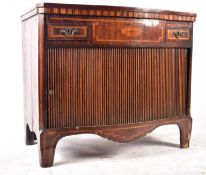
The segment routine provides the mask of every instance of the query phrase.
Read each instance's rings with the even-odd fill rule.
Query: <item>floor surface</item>
[[[160,127],[151,133],[144,137],[129,143],[119,143],[108,140],[95,135],[82,135],[66,137],[60,140],[57,146],[54,162],[54,166],[50,168],[41,168],[39,165],[37,144],[30,146],[26,146],[22,137],[17,132],[17,135],[12,134],[12,136],[1,144],[0,148],[1,152],[0,157],[0,175],[77,175],[81,174],[88,175],[116,175],[151,175],[149,174],[176,175],[182,174],[191,175],[206,175],[206,133],[198,130],[193,131],[189,149],[179,149],[179,131],[178,127],[174,125]]]

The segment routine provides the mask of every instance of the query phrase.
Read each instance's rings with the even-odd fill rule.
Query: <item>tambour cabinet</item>
[[[161,125],[170,124],[178,124],[180,131],[180,147],[185,149],[189,146],[192,124],[190,113],[192,50],[192,39],[193,23],[197,15],[191,13],[123,7],[82,5],[73,5],[44,3],[37,6],[22,16],[23,34],[23,59],[25,102],[25,126],[26,144],[30,145],[37,139],[39,150],[40,163],[42,167],[53,166],[55,148],[59,140],[65,136],[88,133],[98,135],[119,142],[128,142],[145,135]]]

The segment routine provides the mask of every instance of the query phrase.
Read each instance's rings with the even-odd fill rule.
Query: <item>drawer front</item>
[[[168,23],[167,26],[166,31],[166,35],[167,41],[179,42],[180,41],[191,41],[192,39],[191,33],[192,25],[189,23]]]
[[[167,39],[170,41],[189,41],[190,39],[190,30],[188,29],[168,29],[167,32]]]
[[[88,40],[89,38],[89,23],[85,23],[79,22],[80,23],[73,21],[69,21],[71,22],[63,23],[60,22],[48,24],[48,39],[51,40]]]
[[[163,20],[143,19],[134,19],[112,18],[85,18],[75,17],[49,16],[47,20],[48,46],[87,46],[85,45],[98,47],[101,46],[121,46],[129,47],[127,46],[140,47],[175,47],[173,46],[182,47],[190,47],[192,42],[192,34],[191,36],[192,28],[192,23],[182,22],[171,22]]]
[[[125,21],[117,20],[104,20],[106,21],[101,21],[93,22],[92,27],[93,25],[93,39],[94,43],[99,44],[126,44],[126,45],[130,44],[132,45],[136,43],[147,43],[145,42],[158,43],[163,42],[165,39],[164,35],[165,37],[164,23],[161,22],[157,20],[123,20]]]

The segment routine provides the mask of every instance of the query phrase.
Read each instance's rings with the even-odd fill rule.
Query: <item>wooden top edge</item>
[[[63,15],[67,14],[60,9],[67,9],[65,10],[72,9],[77,9],[80,11],[91,11],[89,10],[95,11],[93,10],[104,12],[102,11],[107,11],[106,16],[120,17],[125,17],[138,18],[138,14],[137,16],[136,13],[141,14],[142,18],[147,18],[147,16],[149,16],[148,18],[159,19],[163,19],[157,15],[162,15],[171,16],[166,20],[175,20],[171,17],[176,15],[176,20],[179,21],[195,21],[196,19],[196,15],[195,13],[187,12],[182,12],[166,10],[153,9],[141,8],[134,7],[118,6],[97,5],[89,5],[69,4],[49,3],[42,3],[40,4],[36,4],[36,6],[29,11],[23,15],[21,17],[22,21],[36,14],[59,14],[59,15],[63,14]],[[131,15],[126,16],[122,14],[123,15],[110,15],[109,11],[110,12],[118,12],[116,11],[127,13],[131,12],[133,15],[129,14]],[[93,16],[104,16],[106,15],[97,15],[94,13],[91,14],[87,13],[88,14],[84,14],[84,15]],[[69,13],[71,15],[83,15],[78,13],[72,12],[73,13]],[[183,17],[182,20],[177,16]]]
[[[168,10],[153,9],[143,8],[134,7],[118,6],[100,5],[89,5],[73,4],[69,4],[51,3],[44,3],[40,4],[37,4],[36,7],[41,8],[39,7],[50,8],[71,8],[86,9],[109,10],[114,10],[119,11],[117,10],[134,11],[146,13],[159,13],[164,14],[168,13],[173,15],[177,15],[190,16],[196,17],[196,15],[195,13],[187,12],[172,11]]]

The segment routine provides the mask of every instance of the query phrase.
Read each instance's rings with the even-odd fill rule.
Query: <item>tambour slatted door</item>
[[[24,93],[25,104],[24,108],[25,122],[25,138],[27,146],[33,144],[36,139],[39,147],[40,166],[48,167],[53,165],[55,151],[57,143],[62,137],[79,134],[95,134],[108,139],[119,142],[128,142],[146,135],[161,125],[176,124],[180,130],[180,148],[188,148],[191,134],[192,122],[190,111],[192,55],[193,23],[196,18],[196,14],[191,13],[160,10],[153,10],[127,7],[58,4],[45,3],[39,4],[22,17],[23,28],[22,33],[23,37]]]
[[[127,124],[134,124],[134,123],[161,119],[175,116],[186,115],[187,95],[187,78],[188,56],[187,49],[159,48],[87,48],[52,48],[48,49],[48,87],[49,91],[48,102],[48,128],[70,127],[81,126],[97,126]]]

